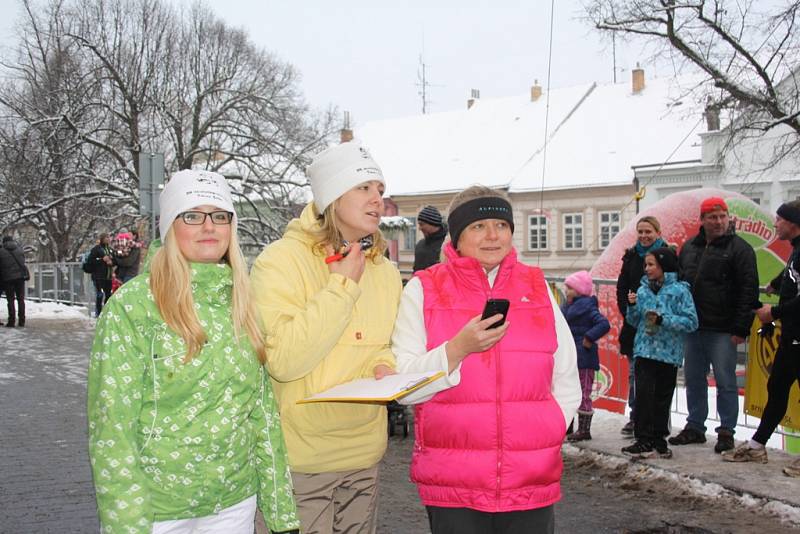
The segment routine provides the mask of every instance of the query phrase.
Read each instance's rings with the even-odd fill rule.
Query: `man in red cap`
[[[716,428],[718,438],[714,450],[718,453],[735,448],[733,436],[737,422],[739,408],[736,375],[737,345],[744,343],[751,326],[758,301],[758,278],[755,254],[751,246],[734,232],[734,226],[729,217],[727,203],[720,197],[710,197],[701,203],[701,227],[699,233],[685,242],[679,256],[680,278],[690,284],[699,320],[699,329],[686,337],[684,374],[686,383],[688,414],[686,426],[678,435],[668,439],[671,445],[681,445],[706,442],[705,423],[708,413],[708,391],[707,376],[710,366],[713,371],[717,389],[717,408],[720,418],[720,426]]]

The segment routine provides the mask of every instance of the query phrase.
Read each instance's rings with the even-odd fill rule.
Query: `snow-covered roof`
[[[355,134],[369,149],[383,171],[387,181],[387,193],[394,196],[457,191],[475,183],[517,191],[538,190],[542,187],[545,129],[548,106],[546,93],[534,102],[526,95],[477,100],[471,109],[371,122],[358,129]],[[671,79],[649,80],[643,92],[632,94],[630,83],[584,85],[552,90],[550,94],[544,189],[555,189],[632,183],[633,165],[700,159],[700,144],[696,134],[702,131],[702,107],[688,98],[679,99],[685,89],[697,80]]]

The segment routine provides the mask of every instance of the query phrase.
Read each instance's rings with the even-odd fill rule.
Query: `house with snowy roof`
[[[382,168],[387,181],[387,194],[397,214],[413,220],[421,208],[431,203],[446,215],[451,196],[471,185],[479,184],[507,191],[515,208],[514,244],[522,261],[542,267],[548,275],[562,275],[590,267],[616,233],[637,214],[637,186],[633,166],[674,162],[697,163],[701,160],[697,128],[702,121],[702,107],[675,104],[691,80],[658,79],[645,82],[643,69],[633,70],[631,83],[603,84],[594,83],[552,90],[549,95],[536,83],[527,94],[503,98],[482,99],[474,93],[466,109],[367,123],[355,132]],[[398,239],[398,264],[405,275],[410,272],[415,241],[421,237],[414,226]]]

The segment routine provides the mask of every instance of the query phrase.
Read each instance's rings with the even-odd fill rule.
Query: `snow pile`
[[[738,494],[726,489],[719,484],[704,482],[686,475],[672,473],[656,467],[638,462],[631,462],[625,459],[566,444],[561,448],[565,454],[583,463],[592,463],[607,472],[602,475],[602,479],[616,479],[624,489],[647,491],[654,488],[661,495],[688,496],[707,501],[725,500],[761,513],[766,512],[777,517],[783,522],[800,526],[800,509],[778,501],[759,498],[746,493]]]
[[[42,319],[72,321],[77,320],[86,321],[90,320],[88,311],[86,307],[81,305],[72,306],[60,303],[50,302],[40,302],[25,300],[26,310],[26,319]],[[2,317],[4,323],[6,319],[4,314]]]

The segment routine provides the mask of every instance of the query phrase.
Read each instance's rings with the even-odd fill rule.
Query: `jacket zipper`
[[[696,284],[700,274],[703,261],[705,257],[706,252],[708,249],[710,243],[707,242],[704,248],[699,261],[698,260],[698,265],[692,285],[692,289],[695,289],[697,287]]]

